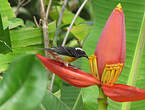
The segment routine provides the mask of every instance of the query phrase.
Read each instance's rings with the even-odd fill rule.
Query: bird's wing
[[[40,49],[48,51],[48,53],[52,55],[53,56],[57,54],[68,56],[75,57],[77,53],[76,52],[75,48],[73,47],[56,47],[52,48],[40,48]]]
[[[56,51],[52,48],[38,48],[42,50],[48,51],[49,54],[55,58],[56,58],[57,54],[57,52],[54,52]]]
[[[57,48],[52,48],[54,51],[61,55],[72,56],[70,57],[75,57],[73,53],[74,53],[75,49],[74,47],[55,47]]]

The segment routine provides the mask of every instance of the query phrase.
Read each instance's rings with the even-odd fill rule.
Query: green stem
[[[107,99],[107,95],[106,97],[102,89],[99,87],[99,91],[98,102],[98,110],[107,110],[107,106],[108,104]]]

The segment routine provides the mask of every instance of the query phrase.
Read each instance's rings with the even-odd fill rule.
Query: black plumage
[[[85,51],[80,48],[76,47],[56,47],[52,48],[42,48],[45,50],[56,52],[58,54],[67,56],[80,58],[81,57],[87,57],[86,53],[85,52]]]
[[[84,57],[88,58],[88,57],[83,49],[82,49],[78,47],[55,47],[53,48],[40,48],[40,49],[48,51],[48,53],[52,56],[57,60],[64,63],[71,62],[77,59],[77,58]]]

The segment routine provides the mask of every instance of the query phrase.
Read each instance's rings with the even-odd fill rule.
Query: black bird
[[[75,60],[79,58],[84,57],[88,58],[88,57],[83,49],[78,47],[62,47],[64,46],[60,47],[48,48],[40,48],[40,49],[48,51],[49,54],[53,57],[60,62],[65,63],[70,63]]]

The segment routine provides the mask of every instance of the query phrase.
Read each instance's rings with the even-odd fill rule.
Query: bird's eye
[[[82,54],[85,54],[84,50],[83,52],[82,50]]]

